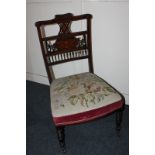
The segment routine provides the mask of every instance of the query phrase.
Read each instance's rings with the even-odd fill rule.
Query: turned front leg
[[[116,111],[116,130],[118,135],[120,136],[121,125],[122,123],[123,109],[120,109]]]
[[[66,152],[65,139],[65,131],[64,126],[59,126],[61,127],[56,127],[57,131],[57,134],[59,142],[61,148],[64,153]]]

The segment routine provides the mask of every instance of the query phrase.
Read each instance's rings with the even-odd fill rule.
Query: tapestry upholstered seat
[[[93,65],[92,40],[91,42],[91,23],[92,15],[87,14],[76,16],[70,13],[62,15],[56,15],[54,19],[44,21],[40,21],[36,22],[36,25],[38,34],[43,57],[50,85],[51,112],[51,116],[55,125],[60,145],[64,153],[66,151],[65,138],[65,126],[70,125],[86,122],[112,113],[112,112],[116,112],[116,127],[118,134],[121,128],[122,116],[123,109],[125,102],[124,96],[104,80],[96,75],[95,76]],[[87,59],[88,61],[89,71],[82,73],[65,77],[57,78],[55,79],[53,68],[54,65],[61,64],[73,61],[79,61],[83,59]],[[82,26],[82,21],[85,21],[85,29],[80,31],[72,32],[72,28],[71,25],[76,21],[80,21]],[[56,35],[52,35],[46,34],[46,27],[50,26],[52,27],[54,25],[59,25],[59,31]],[[101,65],[101,70],[103,69]],[[82,28],[81,26],[78,28]]]
[[[53,81],[50,87],[51,103],[51,108],[53,119],[56,125],[65,125],[74,124],[87,121],[90,120],[103,116],[106,114],[111,112],[119,108],[121,108],[123,103],[122,98],[115,90],[102,79],[96,75],[88,72],[89,73],[85,73],[69,76],[62,78],[57,79]]]

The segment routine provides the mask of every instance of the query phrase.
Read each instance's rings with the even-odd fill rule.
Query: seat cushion
[[[97,118],[107,114],[115,110],[120,108],[123,104],[123,102],[122,98],[119,93],[115,90],[108,84],[102,79],[96,75],[91,73],[82,73],[75,75],[69,76],[62,78],[57,79],[53,81],[50,87],[51,106],[52,114],[55,125],[59,126],[62,125],[76,124],[77,123],[83,122]]]

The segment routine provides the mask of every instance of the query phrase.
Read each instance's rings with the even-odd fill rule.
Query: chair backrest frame
[[[51,76],[50,66],[71,61],[83,59],[88,59],[89,72],[94,73],[93,65],[92,52],[91,28],[91,23],[92,15],[90,14],[86,14],[75,16],[72,15],[74,14],[68,13],[67,14],[61,15],[56,15],[54,19],[43,21],[39,21],[35,23],[37,30],[41,48],[44,61],[49,81],[51,83],[53,79],[52,74]],[[86,20],[86,31],[71,32],[70,26],[73,21],[78,21],[81,20]],[[45,34],[44,27],[49,25],[53,25],[54,24],[58,24],[60,28],[58,35],[54,36],[50,36],[46,37]],[[53,41],[51,40],[55,40],[54,44],[51,45],[49,41]],[[75,37],[80,36],[84,37],[81,40]]]

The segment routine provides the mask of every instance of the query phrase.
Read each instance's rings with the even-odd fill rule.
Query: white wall
[[[129,104],[129,98],[128,100],[129,92],[129,86],[128,88],[129,80],[129,59],[128,54],[129,50],[128,19],[129,19],[128,14],[128,0],[27,0],[27,64],[26,68],[27,72],[27,80],[29,80],[41,83],[48,84],[47,76],[44,65],[38,38],[36,29],[34,23],[39,20],[43,20],[50,19],[54,18],[55,14],[61,14],[70,12],[76,15],[87,13],[93,14],[92,27],[93,56],[94,64],[94,69],[95,73],[105,79],[121,92],[123,93],[126,99],[127,104]],[[71,62],[66,64],[54,66],[54,70],[57,78],[58,77],[69,75],[76,73],[87,71],[88,69],[86,60],[81,60],[83,61]],[[77,27],[75,24],[75,28]]]

